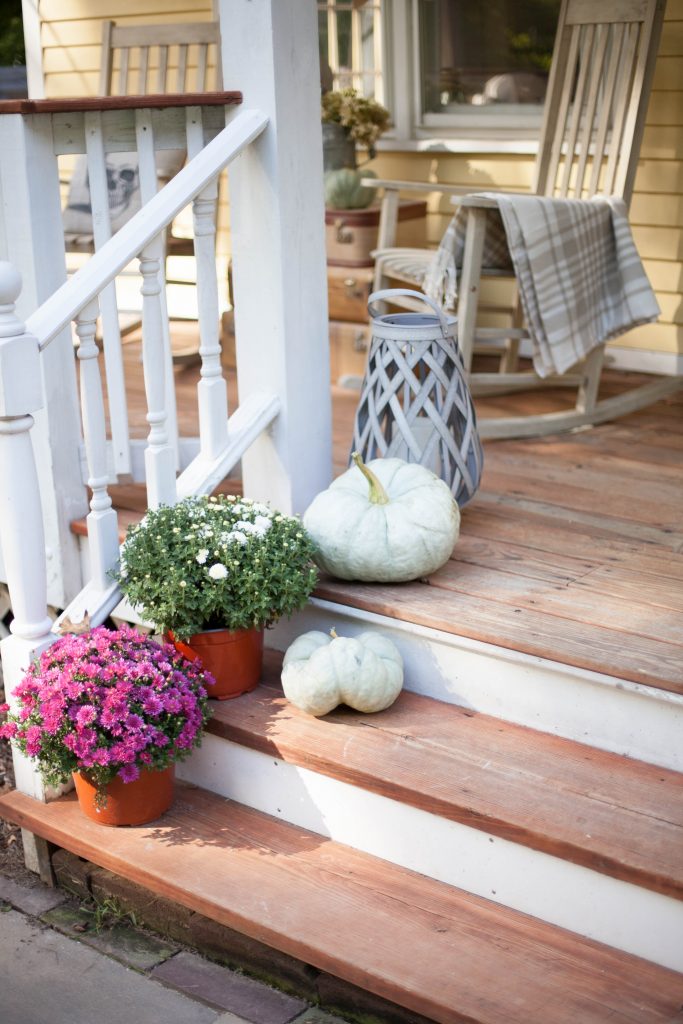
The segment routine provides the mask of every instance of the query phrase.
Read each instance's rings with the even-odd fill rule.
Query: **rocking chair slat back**
[[[587,199],[597,192],[621,196],[628,202],[631,197],[663,14],[664,0],[653,3],[646,0],[569,0],[563,6],[557,32],[546,101],[540,149],[533,190],[536,194]]]

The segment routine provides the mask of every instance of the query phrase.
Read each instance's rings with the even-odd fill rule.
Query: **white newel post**
[[[14,305],[21,288],[21,276],[9,263],[0,262],[0,537],[5,557],[5,568],[14,615],[10,635],[0,644],[6,696],[12,706],[12,693],[34,656],[51,644],[57,638],[50,632],[52,621],[47,613],[47,579],[42,514],[36,467],[30,435],[33,415],[42,405],[39,350],[36,338],[25,333],[24,326],[14,314]],[[38,799],[45,800],[45,790],[40,776],[24,756],[13,750],[17,788]],[[25,851],[28,865],[39,871],[42,851],[41,843],[25,833]]]
[[[53,141],[51,115],[0,115],[0,177],[2,181],[0,216],[0,259],[8,259],[21,274],[23,287],[17,303],[19,317],[24,320],[66,281],[59,176]],[[71,530],[71,522],[87,513],[87,497],[81,474],[79,447],[81,442],[75,365],[70,328],[66,327],[52,341],[41,357],[40,363],[44,400],[43,408],[37,411],[31,437],[37,461],[47,547],[48,603],[62,609],[80,590],[83,584],[78,540]]]
[[[242,461],[246,495],[270,500],[284,511],[303,511],[316,493],[327,485],[331,476],[331,421],[320,96],[316,5],[308,0],[220,0],[223,77],[225,88],[242,90],[245,107],[256,106],[270,117],[268,128],[229,168],[238,381],[240,401],[261,390],[279,394],[282,410],[271,431],[252,445]]]

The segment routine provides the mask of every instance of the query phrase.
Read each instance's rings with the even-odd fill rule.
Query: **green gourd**
[[[342,168],[326,172],[324,177],[325,199],[326,206],[331,209],[363,209],[370,205],[376,193],[376,189],[362,185],[361,180],[366,177],[376,177],[372,171],[359,171],[348,168]]]

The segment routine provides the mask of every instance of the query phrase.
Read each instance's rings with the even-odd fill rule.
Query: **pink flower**
[[[133,764],[125,764],[119,769],[118,774],[125,784],[135,781],[139,778],[139,768]]]
[[[15,690],[16,709],[13,713],[7,704],[0,705],[0,713],[9,717],[0,727],[0,738],[12,739],[23,752],[35,758],[48,783],[64,781],[73,770],[86,769],[101,787],[118,774],[127,782],[137,777],[141,765],[164,767],[183,757],[198,743],[208,714],[205,686],[210,680],[197,665],[184,659],[172,645],[162,645],[127,626],[113,632],[101,626],[84,635],[64,637],[49,647],[31,667]]]

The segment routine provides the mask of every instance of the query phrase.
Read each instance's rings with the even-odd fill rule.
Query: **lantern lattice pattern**
[[[396,457],[428,467],[448,484],[460,508],[470,500],[479,486],[483,465],[483,455],[476,425],[476,418],[455,336],[457,320],[444,315],[437,305],[420,293],[398,289],[374,293],[369,299],[369,310],[372,317],[372,339],[360,399],[355,418],[353,448],[367,461],[381,457]],[[405,313],[375,316],[374,302],[390,300],[398,294],[411,296],[431,304],[436,314]]]

